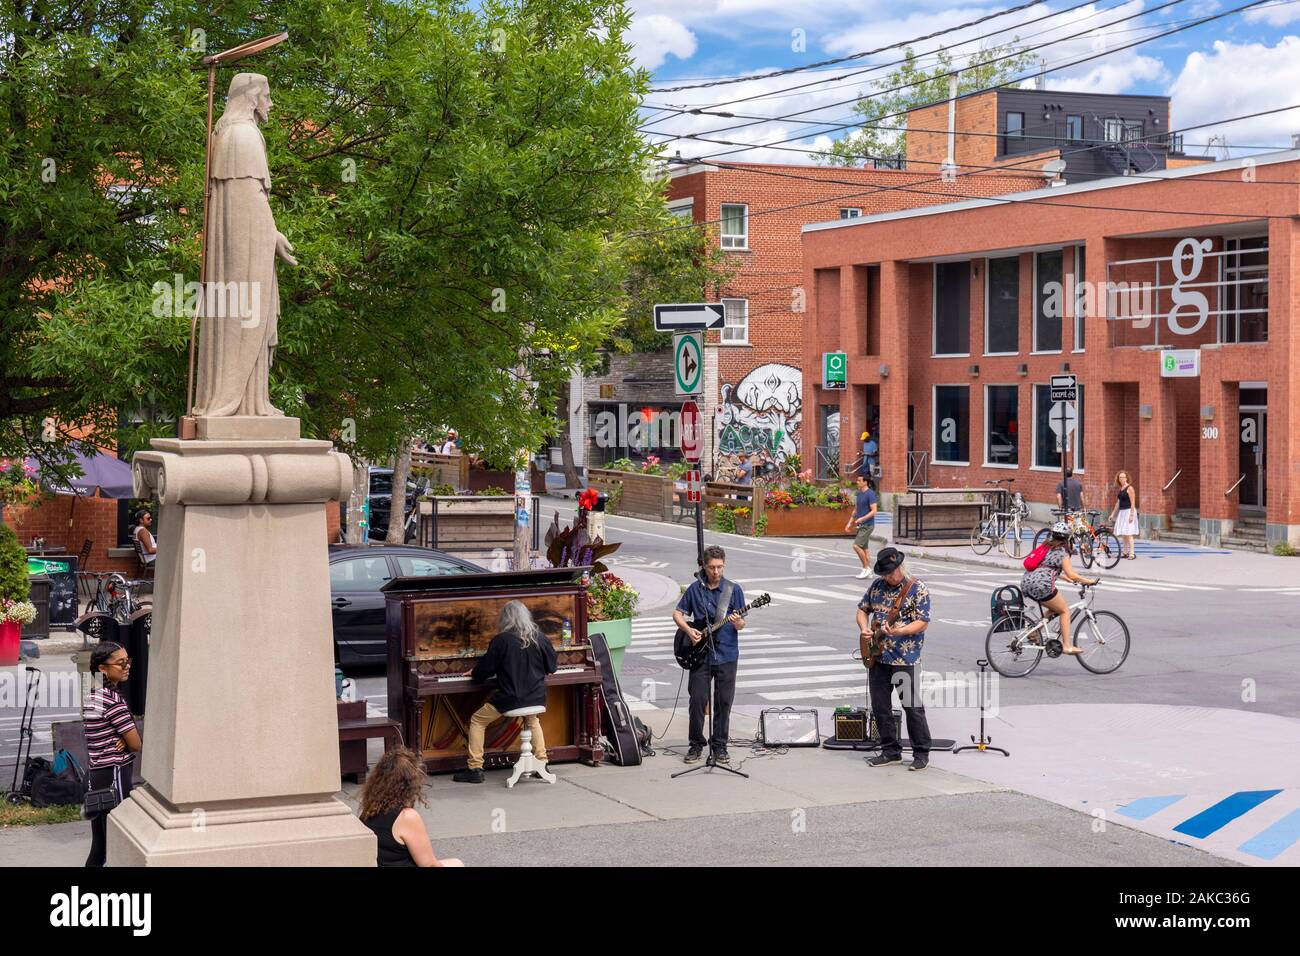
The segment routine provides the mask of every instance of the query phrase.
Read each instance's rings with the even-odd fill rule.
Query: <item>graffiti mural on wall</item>
[[[743,452],[749,455],[759,455],[778,463],[798,451],[796,435],[801,419],[802,401],[801,397],[802,373],[798,368],[782,363],[768,363],[755,368],[734,385],[728,383],[722,384],[719,414],[719,454],[729,459]]]

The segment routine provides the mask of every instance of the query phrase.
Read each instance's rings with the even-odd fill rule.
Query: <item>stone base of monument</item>
[[[376,865],[374,836],[335,795],[340,783],[328,561],[324,501],[348,496],[352,466],[328,441],[280,440],[158,440],[134,458],[135,497],[158,496],[161,506],[142,771],[145,783],[108,817],[108,865]]]
[[[217,417],[199,416],[194,419],[197,440],[253,440],[258,441],[281,440],[297,440],[300,434],[300,419],[280,416],[233,416]]]

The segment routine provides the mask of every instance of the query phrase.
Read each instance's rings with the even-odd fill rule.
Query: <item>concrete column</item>
[[[910,265],[901,261],[885,261],[880,266],[881,302],[881,364],[888,367],[888,374],[881,378],[880,392],[881,414],[881,434],[879,438],[881,473],[881,491],[900,493],[907,491],[907,409],[909,402],[910,324],[909,304]],[[916,428],[924,434],[924,424],[918,421]]]
[[[1238,424],[1239,384],[1235,381],[1221,381],[1221,350],[1203,350],[1198,413],[1207,406],[1212,412],[1212,418],[1200,418],[1199,427],[1202,431],[1199,447],[1200,457],[1200,523],[1203,544],[1214,547],[1220,546],[1222,538],[1231,534],[1239,512],[1239,495],[1224,496],[1224,491],[1235,482],[1239,474],[1239,443]],[[1217,437],[1207,438],[1204,433],[1206,428],[1217,431]]]
[[[1162,488],[1177,472],[1176,455],[1176,405],[1172,388],[1159,377],[1152,362],[1152,370],[1143,373],[1139,382],[1139,404],[1150,408],[1151,418],[1141,418],[1139,426],[1140,476],[1133,476],[1139,499],[1138,508],[1143,531],[1163,529],[1176,510],[1174,488],[1165,493]]]
[[[1271,355],[1268,374],[1267,497],[1267,538],[1269,546],[1285,542],[1300,549],[1300,382],[1300,332],[1296,317],[1300,310],[1300,284],[1295,281],[1297,262],[1296,246],[1300,233],[1294,220],[1273,219],[1269,224],[1269,301],[1268,350]]]

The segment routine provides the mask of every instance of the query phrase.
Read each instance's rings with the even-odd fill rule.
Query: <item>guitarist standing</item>
[[[913,751],[913,761],[908,769],[916,772],[927,767],[931,737],[920,692],[917,670],[930,617],[930,593],[924,583],[908,575],[903,568],[904,555],[896,548],[886,547],[880,553],[873,569],[877,576],[858,606],[857,620],[864,646],[870,642],[874,664],[868,664],[871,705],[880,738],[880,753],[867,759],[868,766],[879,767],[901,762],[901,746],[892,713],[892,690],[898,686]]]
[[[705,710],[714,689],[712,736],[709,742],[712,762],[728,764],[729,717],[734,697],[739,654],[738,631],[745,627],[745,620],[739,612],[746,606],[741,586],[724,578],[725,551],[716,544],[703,550],[703,580],[697,579],[687,588],[673,614],[674,622],[697,644],[705,637],[704,632],[693,625],[712,621],[714,646],[706,660],[691,671],[689,678],[689,745],[685,763],[699,762],[706,741],[704,732]]]

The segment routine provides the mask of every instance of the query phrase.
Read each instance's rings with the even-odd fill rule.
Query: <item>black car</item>
[[[449,574],[485,573],[486,569],[441,551],[411,546],[383,545],[332,545],[329,550],[330,581],[335,659],[339,664],[386,664],[385,617],[385,598],[380,588],[395,577]]]
[[[385,541],[388,532],[392,505],[392,489],[393,469],[388,468],[371,467],[369,477],[369,529],[368,536],[371,541]],[[427,482],[419,483],[407,480],[403,518],[411,514],[417,499]],[[412,540],[414,532],[407,528],[406,540]]]

